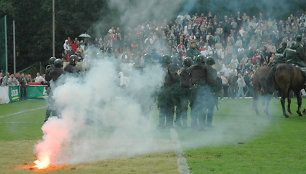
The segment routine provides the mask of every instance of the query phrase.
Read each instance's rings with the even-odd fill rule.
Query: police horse
[[[296,111],[299,116],[302,116],[300,109],[301,109],[302,101],[301,91],[302,89],[306,89],[305,84],[305,73],[303,76],[303,73],[300,68],[297,68],[297,67],[290,64],[277,64],[277,65],[273,67],[274,74],[274,78],[277,90],[278,90],[281,96],[281,102],[283,114],[286,118],[290,118],[286,112],[285,105],[285,99],[287,98],[288,103],[287,107],[287,111],[291,114],[291,110],[290,107],[291,101],[289,93],[292,91],[294,92],[297,98],[298,108],[298,110]],[[304,57],[304,61],[300,62],[305,66],[306,62],[306,58]],[[305,48],[304,46],[304,54],[305,56]],[[292,54],[295,56],[297,55]]]
[[[271,98],[275,89],[274,80],[273,81],[272,67],[266,66],[260,66],[256,71],[253,78],[253,108],[255,111],[257,115],[259,115],[258,106],[259,97],[263,96],[263,103],[265,107],[264,111],[266,115],[269,115],[269,111],[268,109]]]
[[[274,77],[276,85],[276,87],[279,92],[281,96],[281,102],[283,114],[286,118],[290,118],[286,112],[285,105],[285,99],[287,98],[288,103],[287,108],[288,111],[291,115],[290,103],[291,105],[291,100],[289,94],[291,90],[294,92],[297,98],[298,108],[297,112],[299,116],[302,116],[300,109],[301,109],[302,101],[301,90],[305,88],[304,83],[305,83],[302,71],[292,65],[288,64],[277,64],[274,68]]]
[[[215,96],[218,89],[217,84],[217,72],[210,65],[215,63],[212,57],[205,60],[200,56],[198,56],[197,64],[191,66],[190,69],[191,82],[193,86],[192,89],[192,101],[190,101],[191,111],[191,125],[194,129],[197,127],[201,129],[206,126],[207,127],[212,127],[212,122],[214,111],[214,107],[218,103]],[[197,126],[197,118],[199,121],[199,126]]]

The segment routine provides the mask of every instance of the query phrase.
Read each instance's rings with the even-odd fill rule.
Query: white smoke
[[[46,122],[42,128],[44,135],[43,140],[38,143],[35,150],[39,159],[49,158],[52,164],[57,164],[62,163],[73,164],[108,159],[128,157],[140,154],[164,151],[169,150],[173,150],[173,144],[169,138],[169,132],[157,129],[156,123],[158,119],[157,109],[154,107],[156,102],[156,94],[163,83],[165,74],[164,70],[158,65],[148,65],[142,71],[132,68],[128,65],[118,65],[118,61],[105,60],[94,51],[87,53],[90,66],[89,71],[77,76],[73,76],[65,75],[60,78],[57,86],[53,86],[55,103],[62,118],[51,118]],[[220,122],[214,123],[215,127],[213,129],[204,132],[191,130],[179,131],[182,143],[184,148],[192,148],[207,145],[213,145],[236,141],[239,137],[247,138],[254,135],[269,123],[269,120],[262,117],[253,117],[249,115],[248,117],[236,117]],[[119,19],[124,26],[137,25],[138,20],[143,21],[147,19],[152,20],[157,20],[163,18],[173,18],[181,2],[176,0],[166,1],[133,1],[132,5],[129,1],[124,1],[114,0],[109,2],[110,6],[123,14]],[[130,79],[128,85],[124,88],[120,87],[118,68]]]
[[[61,114],[62,119],[50,119],[42,128],[45,134],[42,142],[37,145],[38,158],[45,149],[51,156],[51,162],[56,163],[77,163],[87,161],[99,160],[145,153],[169,149],[166,145],[155,148],[154,145],[155,127],[150,120],[150,112],[146,113],[142,112],[142,107],[154,103],[154,92],[158,90],[163,81],[164,72],[159,65],[146,66],[143,71],[133,70],[129,71],[129,77],[131,81],[128,87],[122,89],[119,85],[119,77],[113,62],[102,60],[94,60],[89,71],[76,77],[66,76],[60,78],[65,82],[54,89],[54,97],[57,107]]]

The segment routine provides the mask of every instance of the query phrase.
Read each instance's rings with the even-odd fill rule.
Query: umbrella
[[[84,34],[80,34],[79,37],[88,38],[92,37],[88,34],[86,33],[82,33]]]

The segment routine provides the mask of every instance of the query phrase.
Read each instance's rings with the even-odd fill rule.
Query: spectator
[[[243,90],[246,85],[246,84],[242,75],[239,73],[238,76],[237,84],[238,86],[237,98],[240,97],[244,97],[245,95],[244,96],[244,91]]]
[[[1,87],[2,86],[7,86],[8,84],[9,73],[7,73],[2,79]]]
[[[190,46],[190,41],[195,39],[201,53],[206,56],[211,55],[220,60],[217,66],[219,71],[223,71],[226,77],[230,72],[241,73],[254,71],[260,65],[265,64],[269,64],[275,59],[273,54],[276,50],[276,45],[278,45],[283,41],[293,41],[297,34],[305,35],[306,18],[304,13],[298,16],[292,15],[289,16],[290,20],[282,21],[273,20],[269,19],[265,20],[261,12],[256,16],[250,16],[245,12],[242,16],[238,10],[235,16],[226,16],[222,17],[217,14],[215,15],[210,12],[205,16],[202,12],[201,15],[195,14],[191,16],[188,14],[182,15],[178,15],[175,21],[147,21],[134,27],[129,27],[123,33],[119,28],[111,27],[106,34],[99,39],[97,37],[91,45],[96,45],[102,53],[107,51],[106,57],[112,57],[114,54],[122,56],[117,61],[137,63],[143,55],[139,55],[139,52],[148,53],[154,58],[155,62],[159,61],[162,54],[176,55],[180,58],[184,58],[186,54],[186,48]],[[87,48],[84,44],[91,44],[88,42],[80,42],[79,47],[75,48],[71,48],[73,44],[78,42],[71,43],[69,36],[64,45],[64,53],[63,57],[68,61],[71,54],[70,49],[74,50],[80,57]],[[79,49],[80,46],[84,49]]]
[[[27,83],[34,82],[34,81],[31,76],[31,74],[27,74],[29,75],[26,75],[26,79]]]
[[[8,79],[7,84],[9,86],[19,86],[19,83],[14,74],[11,74]]]
[[[75,52],[74,53],[76,52],[78,47],[79,47],[78,40],[76,37],[71,45],[71,49]]]
[[[35,79],[35,83],[40,83],[40,84],[45,82],[45,79],[41,76],[39,72],[37,72],[37,75]]]
[[[1,71],[0,73],[0,86],[2,84],[2,80],[4,75]]]
[[[67,53],[71,51],[71,47],[68,41],[69,40],[65,40],[64,46],[63,44],[64,49]]]
[[[222,86],[224,97],[228,97],[228,91],[229,83],[227,77],[225,77],[223,72],[220,73],[222,82]]]
[[[21,100],[25,100],[26,98],[26,91],[28,84],[24,73],[22,73],[20,77],[20,81],[19,79],[20,84],[20,88]]]

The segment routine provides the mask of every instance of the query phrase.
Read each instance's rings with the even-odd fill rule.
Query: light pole
[[[53,4],[52,13],[52,24],[53,28],[52,33],[52,42],[53,54],[52,54],[54,58],[55,56],[55,4],[54,0],[52,0],[52,6]]]

